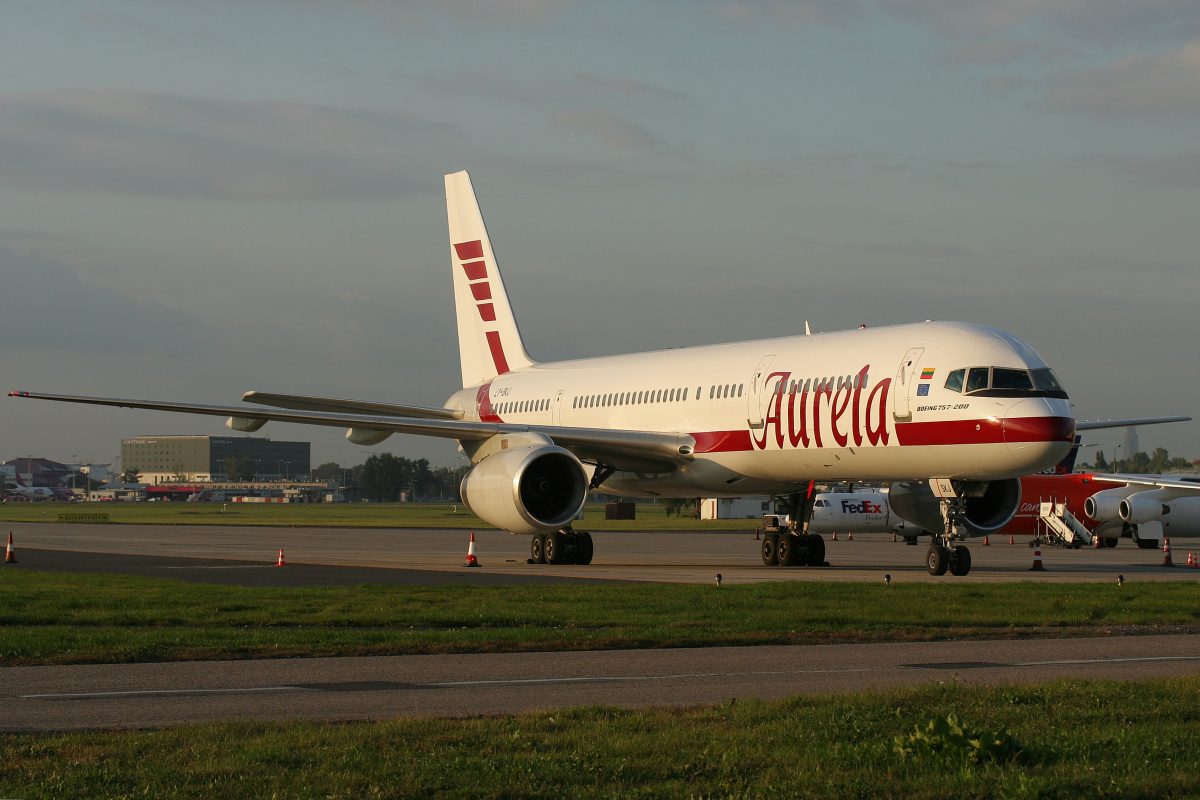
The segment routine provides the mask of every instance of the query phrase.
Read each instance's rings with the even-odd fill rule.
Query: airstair
[[[1058,499],[1047,502],[1040,502],[1039,519],[1048,534],[1047,538],[1067,547],[1093,546],[1093,537],[1086,527],[1069,511],[1065,500]]]

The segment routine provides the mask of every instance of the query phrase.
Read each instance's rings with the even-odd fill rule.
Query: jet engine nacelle
[[[1120,509],[1121,505],[1125,498],[1119,495],[1101,492],[1085,498],[1084,507],[1084,513],[1090,519],[1100,522],[1107,522],[1121,518]]]
[[[1001,530],[1013,517],[1020,506],[1021,486],[1018,478],[984,482],[972,481],[954,482],[957,493],[965,499],[966,514],[960,525],[960,530],[968,536],[980,536]],[[944,530],[940,499],[933,492],[927,483],[906,482],[890,484],[889,498],[892,510],[905,520],[929,531],[940,532]]]
[[[475,515],[497,527],[515,534],[532,534],[553,532],[567,525],[580,514],[586,499],[589,482],[581,462],[570,451],[554,445],[530,445],[495,452],[485,457],[466,474],[460,488],[463,501]]]
[[[1165,504],[1159,499],[1153,497],[1143,496],[1150,493],[1136,493],[1121,501],[1119,505],[1119,516],[1124,522],[1137,525],[1159,519],[1165,514],[1169,513],[1169,506]]]

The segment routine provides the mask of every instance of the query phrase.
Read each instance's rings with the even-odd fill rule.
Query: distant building
[[[65,464],[43,458],[21,457],[4,461],[5,473],[9,480],[15,480],[18,476],[28,487],[69,488],[73,486],[83,489],[86,485],[86,478],[82,473]]]
[[[310,443],[275,441],[265,437],[235,436],[145,436],[122,440],[121,461],[122,470],[137,469],[142,483],[159,484],[174,482],[177,476],[186,481],[226,481],[225,461],[232,459],[249,458],[255,462],[255,478],[260,481],[308,479],[311,469]]]

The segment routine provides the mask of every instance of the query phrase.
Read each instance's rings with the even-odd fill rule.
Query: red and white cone
[[[1015,544],[1014,534],[1010,534],[1010,540],[1009,544],[1011,545]]]
[[[990,543],[988,535],[985,535],[985,537],[983,543],[984,546],[990,546]]]
[[[853,535],[851,530],[847,535],[847,540],[852,541],[853,539]]]
[[[283,548],[280,548],[278,558],[276,566],[281,567],[286,565]]]
[[[1172,559],[1168,537],[1163,537],[1163,551],[1164,557],[1163,562],[1163,566],[1168,567],[1173,567],[1174,565]]]
[[[1040,549],[1040,542],[1036,544],[1033,564],[1028,571],[1045,571],[1043,566],[1042,557]]]
[[[5,563],[17,563],[13,543],[12,533],[9,532],[6,552]]]
[[[1200,563],[1197,559],[1194,552],[1189,552],[1188,566],[1194,568],[1200,567]]]
[[[474,532],[471,532],[468,551],[463,567],[479,567],[481,566],[477,560],[475,553],[475,537]]]
[[[837,541],[838,537],[837,538],[837,533],[835,530],[832,535],[832,539],[833,541]]]

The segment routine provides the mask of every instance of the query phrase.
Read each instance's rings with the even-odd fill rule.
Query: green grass
[[[707,708],[634,711],[601,707],[457,720],[403,719],[370,723],[221,723],[161,730],[0,736],[0,795],[7,797],[354,798],[385,797],[664,797],[1039,798],[1182,798],[1200,796],[1200,677],[1136,682],[1062,682],[1030,687],[968,688],[951,683],[878,693],[791,699],[777,702],[740,701]],[[955,755],[902,756],[894,748],[894,739],[953,712],[975,729],[994,731],[1006,726],[1025,748],[1016,760],[976,764]]]
[[[492,527],[469,512],[464,505],[414,503],[410,504],[304,504],[168,503],[104,503],[12,502],[0,504],[0,522],[56,522],[59,513],[106,513],[113,524],[151,524],[392,528],[485,530]],[[605,520],[604,504],[590,504],[586,507],[584,520],[575,524],[578,529],[612,531],[695,531],[752,530],[762,522],[752,519],[703,521],[687,518],[667,517],[662,506],[651,503],[638,503],[636,520]]]
[[[14,570],[4,572],[0,590],[0,664],[131,662],[192,659],[459,652],[497,652],[876,641],[1102,633],[1118,626],[1200,626],[1200,584],[1189,582],[1126,584],[906,584],[894,585],[830,582],[774,582],[729,586],[658,584],[479,586],[391,586],[260,588],[191,584],[175,580],[103,575],[64,575]]]

